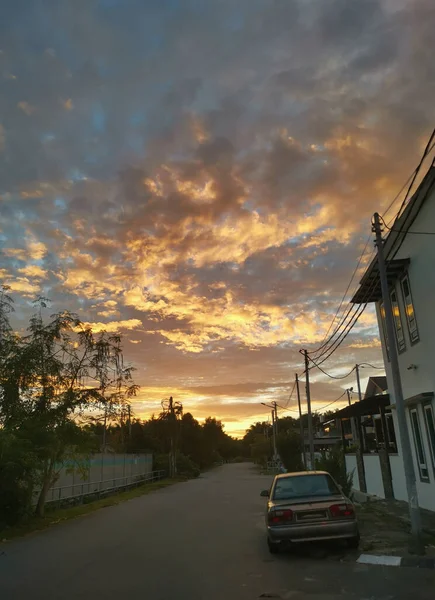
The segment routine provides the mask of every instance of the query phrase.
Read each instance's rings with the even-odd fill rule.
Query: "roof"
[[[374,395],[352,404],[334,413],[333,418],[344,419],[355,417],[368,416],[380,413],[380,409],[389,407],[390,403],[390,394],[377,394],[379,395]]]
[[[377,395],[384,392],[388,390],[388,385],[386,376],[374,376],[369,378],[366,389],[365,396],[366,397]]]
[[[435,184],[435,167],[430,167],[416,191],[411,198],[402,214],[395,221],[393,227],[396,231],[389,231],[384,244],[385,256],[391,256],[391,259],[387,261],[387,276],[389,284],[395,282],[407,267],[409,260],[408,258],[396,259],[394,258],[407,234],[407,232],[417,217],[421,209],[430,196]],[[359,287],[351,300],[352,303],[358,304],[362,304],[379,301],[382,297],[379,274],[377,256],[375,256],[361,279]]]
[[[295,477],[305,475],[325,475],[329,474],[325,471],[303,471],[299,472],[296,472],[284,473],[276,475],[276,478],[280,479],[283,478]]]

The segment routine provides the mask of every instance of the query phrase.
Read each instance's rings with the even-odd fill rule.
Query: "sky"
[[[431,0],[26,0],[5,0],[0,9],[0,280],[13,288],[17,328],[31,311],[32,300],[40,294],[51,299],[50,313],[68,308],[96,329],[123,333],[125,358],[135,366],[135,381],[142,387],[132,406],[140,418],[159,411],[161,400],[171,395],[200,420],[210,415],[223,420],[227,433],[241,436],[250,423],[268,418],[268,409],[260,403],[276,401],[294,411],[297,407],[295,394],[289,399],[295,373],[303,370],[302,348],[312,350],[321,344],[369,236],[371,215],[387,207],[417,164],[433,126],[435,3]],[[321,366],[335,377],[347,373],[357,361],[383,366],[374,311],[368,309],[340,348]],[[311,371],[313,408],[318,409],[340,396],[346,387],[355,386],[354,375],[337,381],[316,370]],[[371,257],[373,245],[370,239],[350,293]],[[383,372],[365,368],[362,381]],[[344,398],[329,408],[341,408]]]

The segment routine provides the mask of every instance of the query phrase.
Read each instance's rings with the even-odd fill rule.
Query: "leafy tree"
[[[295,430],[291,430],[286,433],[281,433],[277,438],[277,449],[280,457],[287,471],[291,472],[300,471],[302,467],[301,446],[299,433]]]
[[[57,479],[60,465],[67,459],[81,469],[80,457],[86,457],[90,443],[88,432],[79,426],[80,419],[88,412],[93,410],[115,412],[123,407],[136,392],[137,388],[132,381],[132,369],[123,364],[121,341],[120,336],[110,336],[103,332],[97,336],[81,322],[77,315],[66,311],[53,314],[46,324],[42,315],[48,301],[42,297],[35,302],[37,310],[30,320],[27,334],[21,337],[14,336],[8,323],[12,304],[4,290],[0,300],[0,328],[2,335],[2,353],[0,361],[0,424],[4,429],[31,443],[32,450],[37,460],[37,479],[40,489],[36,512],[43,516],[47,492]]]

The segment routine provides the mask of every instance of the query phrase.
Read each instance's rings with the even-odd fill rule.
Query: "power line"
[[[362,363],[359,363],[358,367],[359,366],[367,366],[376,369],[381,370],[385,370],[385,368],[383,367],[376,366],[366,362]]]
[[[344,379],[348,377],[348,376],[352,374],[356,367],[353,367],[351,371],[345,375],[343,376],[334,376],[328,373],[321,368],[314,360],[309,357],[308,358],[313,364],[316,367],[323,373],[332,379]]]
[[[287,407],[290,402],[296,386],[296,380],[293,385],[292,389],[288,398],[285,404],[285,407]]]
[[[331,402],[322,407],[318,409],[316,409],[316,412],[318,412],[337,402],[346,394],[346,389],[341,396],[340,396]]]
[[[358,270],[368,245],[371,238],[371,234],[369,234],[365,245],[360,255],[356,266],[353,272],[350,280],[347,286],[342,298],[339,306],[334,316],[324,337],[322,341],[322,345],[316,350],[311,352],[311,354],[316,353],[319,349],[323,348],[324,343],[333,325],[333,324],[339,313],[349,290],[355,276]]]
[[[364,311],[367,305],[367,302],[359,313],[357,308],[352,316],[351,314],[355,306],[351,305],[336,327],[334,331],[326,342],[323,340],[321,346],[315,350],[310,352],[311,355],[320,352],[315,358],[317,360],[329,352],[328,356],[321,362],[324,362],[342,344],[344,340],[353,328]],[[407,180],[384,213],[384,216],[390,209],[410,180],[411,181],[404,199],[398,212],[396,218],[400,213],[405,204],[410,191],[425,159],[435,146],[434,137],[435,139],[435,128],[427,144],[418,166]],[[370,235],[366,245],[355,269],[348,287],[325,337],[327,336],[343,304],[345,297],[362,260],[370,238]],[[344,338],[342,333],[331,345],[332,340],[337,334],[343,325],[346,332]],[[374,281],[370,290],[374,289],[375,283]],[[348,316],[350,321],[344,325]],[[398,250],[397,249],[392,258],[396,255]],[[384,224],[388,227],[384,220]],[[420,233],[426,234],[424,231]],[[433,235],[431,232],[427,234]],[[385,258],[388,260],[388,256]]]
[[[435,235],[435,232],[430,232],[412,231],[408,230],[406,231],[403,229],[396,229],[392,228],[387,225],[382,217],[380,217],[382,220],[383,224],[389,231],[398,233],[402,233],[418,235]]]
[[[428,141],[422,156],[418,165],[413,174],[412,181],[411,181],[404,199],[400,207],[396,218],[399,216],[406,203],[406,201],[414,183],[422,166],[424,161],[427,156],[435,146],[432,142],[435,137],[435,129],[434,129]]]
[[[326,357],[321,360],[319,364],[323,364],[342,344],[347,337],[350,333],[358,321],[360,317],[366,308],[368,303],[363,304],[365,305],[360,305],[357,310],[353,318],[346,326],[343,331],[330,347],[325,350],[320,356],[316,357],[316,360],[323,357],[327,352],[329,352]]]
[[[282,406],[278,404],[277,403],[277,407],[283,410],[287,410],[287,411],[299,414],[299,412],[295,410],[287,408],[287,407]]]

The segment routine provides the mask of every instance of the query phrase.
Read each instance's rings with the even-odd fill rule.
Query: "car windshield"
[[[274,489],[273,496],[273,500],[284,500],[305,497],[309,497],[332,496],[340,493],[334,481],[329,475],[323,474],[316,475],[305,475],[295,476],[277,479]]]

